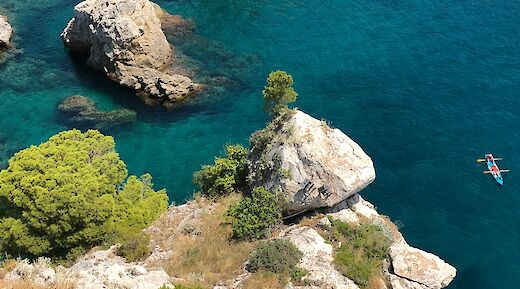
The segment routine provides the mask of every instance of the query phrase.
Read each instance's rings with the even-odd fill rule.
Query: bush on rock
[[[230,208],[227,214],[232,226],[232,238],[245,239],[253,240],[265,237],[271,228],[280,222],[281,216],[282,201],[280,197],[262,187],[258,187],[253,190],[252,195],[244,197],[241,201],[230,207]]]
[[[59,133],[38,146],[32,146],[17,153],[10,159],[8,168],[0,172],[0,250],[12,256],[33,257],[46,256],[61,259],[81,252],[93,246],[99,245],[125,230],[138,231],[148,225],[167,208],[168,198],[164,190],[153,191],[150,174],[139,178],[132,175],[125,184],[127,176],[126,166],[115,150],[115,143],[113,138],[92,129],[82,134],[78,129]]]
[[[332,226],[332,240],[341,242],[341,245],[335,254],[335,263],[340,272],[360,286],[364,288],[369,285],[371,280],[379,278],[382,271],[383,260],[388,256],[389,252],[390,240],[379,226],[374,224],[362,224],[358,226],[352,225],[336,220],[331,220]]]
[[[123,238],[120,245],[117,249],[115,253],[120,256],[126,259],[127,261],[132,262],[140,261],[150,253],[148,246],[150,242],[150,236],[143,232],[139,232],[135,233],[131,233]]]
[[[292,273],[296,271],[300,272],[302,270],[296,270],[296,266],[304,254],[292,243],[288,240],[282,239],[273,239],[275,240],[268,241],[262,244],[253,252],[249,261],[249,269],[253,272],[262,271],[274,273]],[[295,275],[300,275],[299,273]]]
[[[241,192],[245,190],[246,186],[246,178],[248,173],[247,162],[247,151],[243,146],[237,145],[228,145],[226,148],[226,157],[216,157],[213,165],[206,165],[202,167],[202,169],[194,173],[193,181],[200,186],[201,193],[209,197],[214,198],[228,195],[235,192]]]

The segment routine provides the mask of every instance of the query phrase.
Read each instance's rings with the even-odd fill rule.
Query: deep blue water
[[[296,106],[318,118],[324,118],[356,140],[373,159],[377,170],[377,180],[362,194],[383,212],[402,225],[401,230],[411,244],[435,253],[458,268],[458,276],[449,288],[466,289],[520,288],[520,175],[520,97],[520,1],[377,0],[281,1],[208,0],[158,1],[167,10],[196,20],[198,36],[178,44],[184,53],[196,60],[201,74],[229,76],[239,83],[189,106],[169,112],[162,109],[144,107],[136,97],[87,69],[77,60],[73,61],[63,48],[59,35],[71,16],[74,0],[0,0],[0,10],[11,18],[16,31],[15,44],[20,49],[19,54],[0,65],[0,157],[3,165],[16,150],[44,141],[51,135],[67,128],[55,111],[56,105],[69,95],[80,94],[94,98],[103,109],[124,107],[137,110],[139,119],[137,123],[107,131],[117,140],[117,148],[132,174],[151,172],[157,187],[167,187],[173,201],[181,202],[190,196],[196,188],[191,184],[191,175],[201,164],[210,162],[226,143],[247,143],[248,135],[265,124],[260,91],[270,70],[283,69],[292,74],[300,96]],[[505,158],[501,165],[510,169],[503,188],[497,186],[474,160],[488,151]]]

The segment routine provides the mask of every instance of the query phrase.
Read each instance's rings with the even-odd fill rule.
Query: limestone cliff
[[[360,289],[359,285],[338,270],[334,261],[336,250],[341,248],[341,244],[330,242],[332,220],[340,220],[355,227],[368,224],[377,226],[387,244],[388,252],[383,258],[383,266],[378,265],[377,289],[439,289],[448,286],[456,274],[456,269],[435,255],[410,246],[389,218],[379,214],[373,205],[362,198],[358,192],[375,179],[372,161],[354,141],[340,131],[301,112],[289,115],[277,126],[270,125],[269,130],[263,132],[268,138],[258,137],[252,149],[252,168],[265,171],[260,175],[251,175],[259,185],[264,184],[271,189],[280,188],[280,192],[293,202],[294,211],[315,207],[315,212],[308,214],[305,222],[296,221],[279,225],[270,237],[288,239],[304,254],[297,265],[307,272],[298,285],[286,280],[279,286],[270,288],[300,289]],[[29,278],[45,285],[53,285],[61,279],[73,280],[74,288],[156,289],[161,284],[205,284],[204,288],[223,289],[261,288],[248,285],[257,275],[248,271],[247,260],[258,243],[245,241],[237,242],[229,240],[230,230],[225,217],[229,207],[241,198],[237,195],[223,197],[217,202],[202,198],[191,201],[184,205],[171,207],[155,224],[146,230],[151,237],[150,248],[151,254],[138,264],[126,262],[109,251],[94,252],[85,256],[69,269],[54,270],[47,266],[31,265],[23,262],[6,276],[13,279]],[[307,187],[308,180],[318,187],[326,187],[329,197],[323,197],[324,191],[318,189],[318,196],[311,190],[308,198],[299,197],[298,192]],[[263,161],[270,171],[260,166]],[[259,140],[271,140],[262,144]]]
[[[371,159],[358,144],[338,129],[331,128],[323,121],[318,120],[299,110],[294,113],[290,113],[281,120],[275,120],[263,133],[272,135],[267,144],[253,141],[253,146],[250,161],[251,179],[258,185],[262,185],[271,190],[280,190],[289,202],[286,209],[286,215],[323,207],[330,207],[344,200],[360,191],[372,182],[375,178],[375,170]]]
[[[187,76],[169,73],[166,68],[172,58],[172,50],[161,28],[161,20],[157,17],[163,14],[159,6],[147,0],[87,0],[78,4],[75,8],[74,15],[61,35],[64,43],[71,51],[89,54],[87,65],[94,69],[105,73],[110,78],[121,85],[134,89],[147,103],[161,103],[167,105],[183,101],[201,89],[200,85],[195,83]]]

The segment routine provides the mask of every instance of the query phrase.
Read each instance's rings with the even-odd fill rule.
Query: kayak
[[[501,185],[505,184],[502,176],[501,171],[497,165],[494,158],[492,154],[487,154],[485,155],[486,163],[488,168],[488,172],[484,172],[487,173],[492,174],[492,175],[497,182],[498,183]]]

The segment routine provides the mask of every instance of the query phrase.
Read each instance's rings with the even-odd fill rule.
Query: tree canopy
[[[205,165],[198,171],[194,173],[193,181],[200,186],[201,193],[206,196],[213,198],[224,196],[236,192],[243,192],[246,188],[246,179],[248,172],[247,151],[242,145],[228,145],[226,148],[226,157],[216,157],[213,165]]]
[[[293,88],[293,79],[291,75],[284,71],[279,70],[270,73],[267,80],[267,84],[264,88],[263,92],[264,102],[264,110],[268,113],[273,117],[278,115],[285,110],[288,109],[288,105],[296,100],[298,95]]]
[[[8,168],[0,172],[0,250],[12,256],[34,257],[45,256],[62,258],[100,244],[121,232],[131,230],[140,230],[151,223],[159,214],[167,208],[168,200],[165,189],[155,192],[152,188],[151,177],[148,173],[140,178],[131,175],[125,183],[128,174],[126,166],[115,150],[114,139],[95,130],[90,130],[84,133],[76,129],[59,133],[38,146],[32,146],[17,153],[10,159]]]

